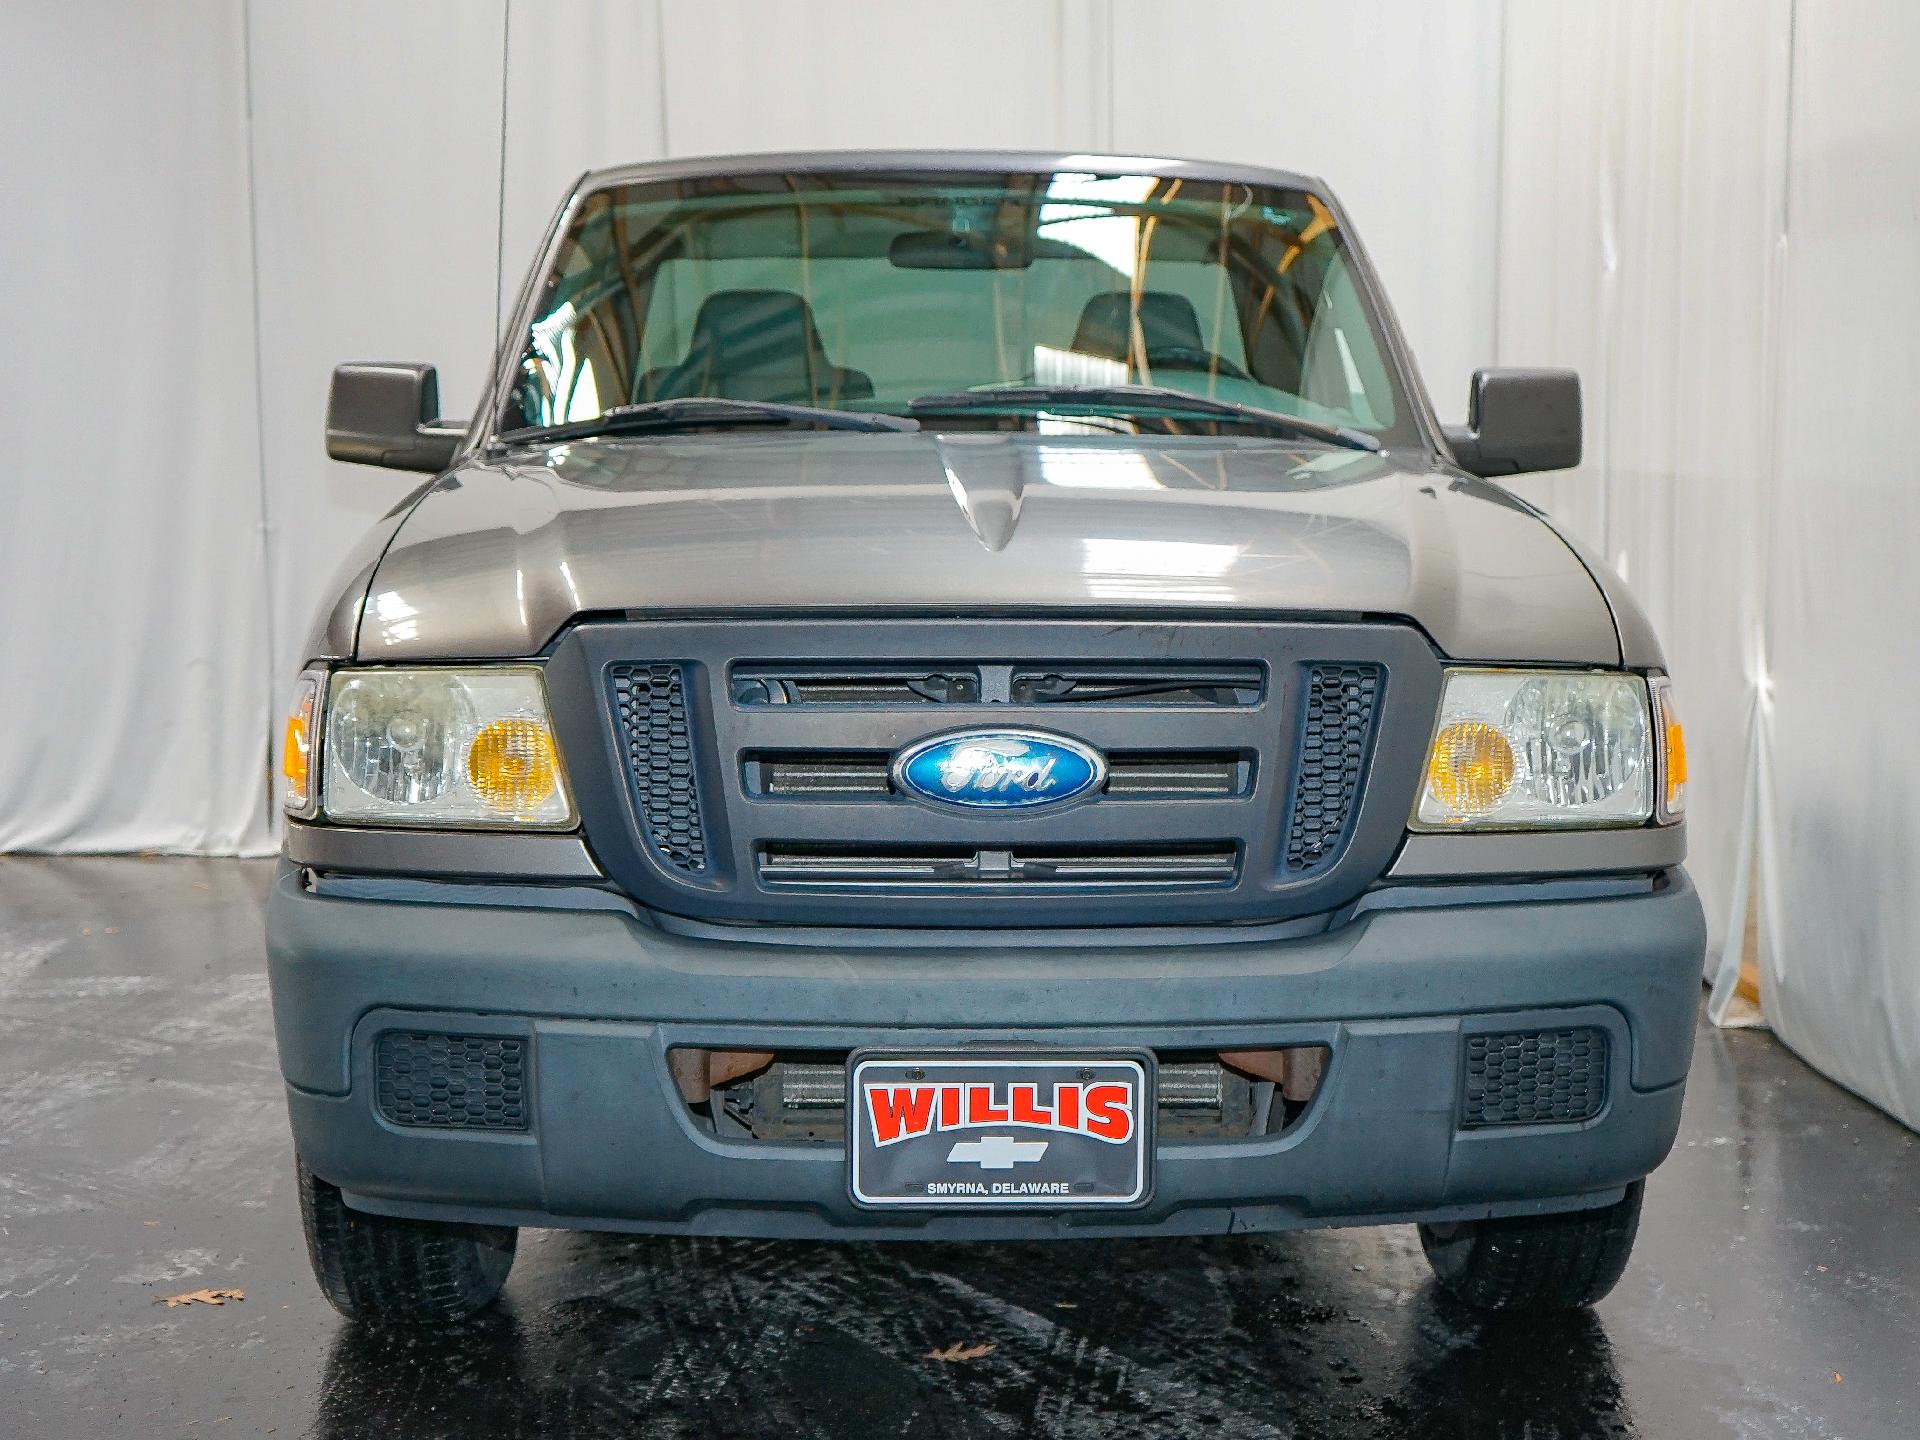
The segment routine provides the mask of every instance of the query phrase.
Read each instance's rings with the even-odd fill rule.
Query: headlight
[[[342,670],[333,675],[329,692],[324,747],[324,809],[329,819],[393,825],[570,827],[575,818],[553,737],[541,671],[528,666],[486,669]]]
[[[1557,671],[1459,670],[1448,672],[1423,789],[1413,820],[1417,829],[1530,828],[1631,825],[1649,820],[1653,809],[1654,756],[1647,684],[1638,676]]]

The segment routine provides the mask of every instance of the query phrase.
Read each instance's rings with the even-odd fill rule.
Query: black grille
[[[400,1126],[519,1131],[528,1130],[527,1080],[525,1070],[525,1042],[522,1038],[391,1031],[380,1034],[374,1051],[378,1110],[391,1122]]]
[[[708,854],[695,777],[695,765],[681,667],[657,665],[615,665],[611,676],[630,777],[637,793],[647,838],[660,859],[680,872],[698,874],[706,870]]]
[[[1377,880],[1399,845],[1422,771],[1443,672],[1429,642],[1409,626],[1375,622],[1035,619],[900,616],[885,618],[606,620],[575,624],[548,658],[548,686],[586,837],[610,880],[650,910],[704,921],[789,925],[1004,928],[1264,923],[1335,911]],[[909,745],[976,727],[1054,733],[1106,756],[1109,780],[1102,793],[1007,813],[917,799],[890,785],[889,765]]]
[[[1474,1035],[1466,1037],[1461,1119],[1463,1128],[1586,1121],[1598,1114],[1607,1099],[1609,1039],[1604,1029],[1584,1028]]]
[[[1337,857],[1355,810],[1362,772],[1372,740],[1381,683],[1380,667],[1369,665],[1313,665],[1308,672],[1298,760],[1287,830],[1285,864],[1289,873],[1309,872]]]

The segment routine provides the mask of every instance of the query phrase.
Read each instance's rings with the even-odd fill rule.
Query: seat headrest
[[[801,295],[780,289],[732,289],[708,294],[696,314],[686,356],[674,366],[645,371],[636,392],[641,399],[660,399],[696,395],[820,404],[872,397],[872,380],[862,372],[834,366],[827,356],[810,307]]]
[[[1098,293],[1085,304],[1070,347],[1073,351],[1118,360],[1129,358],[1134,297],[1126,290]],[[1158,349],[1204,352],[1205,348],[1195,307],[1188,298],[1175,292],[1143,291],[1138,300],[1139,323],[1149,357]]]
[[[724,372],[806,363],[820,359],[823,347],[810,307],[800,294],[778,289],[739,289],[714,292],[704,300],[696,316],[689,353],[701,354],[714,369]]]

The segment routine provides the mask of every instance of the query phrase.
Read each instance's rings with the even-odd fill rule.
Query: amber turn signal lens
[[[1661,772],[1664,778],[1657,818],[1663,823],[1675,823],[1683,817],[1686,809],[1688,770],[1684,732],[1675,702],[1672,681],[1665,676],[1655,676],[1651,683],[1660,749]]]
[[[558,769],[552,738],[546,726],[532,720],[516,718],[496,721],[482,728],[470,745],[466,769],[472,789],[490,808],[505,813],[523,813],[533,810],[555,792]]]
[[[1433,798],[1455,812],[1468,815],[1490,812],[1506,795],[1514,782],[1516,756],[1504,735],[1493,726],[1479,721],[1460,721],[1445,726],[1435,738],[1430,755],[1427,785]]]
[[[1669,719],[1665,727],[1667,750],[1667,795],[1669,807],[1683,794],[1687,779],[1687,760],[1683,728],[1678,719]]]
[[[303,815],[311,812],[313,796],[311,781],[312,745],[318,690],[318,681],[310,676],[302,676],[286,720],[282,748],[282,773],[285,780],[284,807],[290,814]]]

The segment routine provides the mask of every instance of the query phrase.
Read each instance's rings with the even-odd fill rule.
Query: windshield
[[[1188,418],[1223,426],[1228,406],[1246,406],[1406,444],[1417,440],[1408,405],[1333,214],[1315,194],[1232,182],[1064,171],[998,174],[791,173],[708,177],[606,188],[585,198],[541,287],[501,430],[588,422],[619,407],[698,396],[901,414],[951,411],[956,421],[1101,432],[1179,415],[1176,391],[1226,404]],[[1003,404],[941,405],[942,395],[1023,386]],[[1048,421],[1047,400],[1083,386],[1090,398]],[[1155,398],[1111,394],[1114,385],[1159,387]]]

